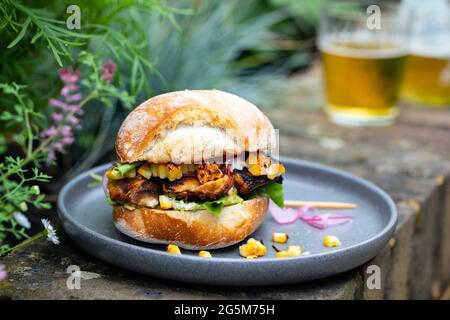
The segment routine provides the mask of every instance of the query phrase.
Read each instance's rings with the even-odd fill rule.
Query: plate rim
[[[383,229],[373,236],[363,241],[347,247],[332,248],[328,251],[286,259],[281,259],[274,257],[265,257],[262,259],[252,259],[250,263],[256,264],[286,264],[287,261],[294,262],[300,260],[310,260],[321,259],[338,254],[343,256],[356,250],[359,250],[371,243],[383,240],[387,235],[391,236],[395,229],[398,219],[398,210],[393,200],[384,190],[373,183],[351,173],[326,165],[310,161],[288,157],[280,157],[280,162],[312,168],[355,181],[381,196],[388,205],[390,213],[389,219]],[[249,259],[242,259],[226,257],[214,257],[207,259],[202,258],[195,255],[174,255],[161,250],[126,242],[112,238],[91,229],[75,220],[70,214],[67,209],[63,204],[66,195],[73,185],[91,174],[109,167],[112,163],[107,163],[92,168],[78,175],[70,181],[63,187],[58,195],[57,203],[57,207],[59,218],[68,220],[73,225],[84,232],[102,240],[107,242],[111,242],[119,246],[123,246],[130,249],[153,254],[155,257],[162,256],[166,259],[181,260],[186,260],[201,264],[245,264],[249,263]]]

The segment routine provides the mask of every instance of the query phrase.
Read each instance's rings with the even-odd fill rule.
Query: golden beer
[[[432,106],[450,106],[450,49],[448,55],[443,54],[441,55],[435,54],[434,56],[431,52],[421,51],[413,52],[407,57],[405,69],[404,81],[402,87],[402,96],[407,100],[412,102],[421,103]]]
[[[410,15],[400,4],[389,1],[344,1],[329,1],[323,8],[319,25],[318,46],[321,52],[324,70],[325,93],[327,100],[325,110],[332,122],[345,125],[358,126],[379,126],[391,124],[398,113],[396,102],[399,94],[406,54]]]
[[[394,43],[386,42],[353,41],[332,40],[328,43],[324,42],[320,47],[324,70],[324,77],[327,106],[326,110],[332,120],[339,123],[350,124],[356,123],[360,124],[381,125],[391,123],[397,114],[397,102],[405,59],[405,51]]]

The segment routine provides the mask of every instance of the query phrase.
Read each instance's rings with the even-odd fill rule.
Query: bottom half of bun
[[[191,211],[166,210],[146,208],[137,208],[131,211],[121,206],[114,206],[113,213],[114,224],[121,232],[137,240],[150,243],[169,244],[175,244],[182,248],[191,250],[214,249],[226,247],[241,241],[256,230],[263,221],[267,213],[269,201],[267,197],[257,197],[235,205],[224,207],[219,216],[214,216],[205,210]]]

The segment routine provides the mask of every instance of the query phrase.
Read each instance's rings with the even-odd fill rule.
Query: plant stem
[[[25,119],[27,135],[28,137],[26,154],[27,156],[31,154],[32,152],[33,140],[33,136],[30,123],[28,111],[26,108],[25,113]]]
[[[27,142],[26,155],[28,156],[32,153],[33,137],[30,121],[29,117],[29,113],[28,109],[25,109],[24,113],[25,123],[27,135]],[[20,93],[15,94],[15,95],[20,105],[25,105],[25,104]]]
[[[35,241],[46,236],[47,236],[47,230],[43,230],[35,235],[11,248],[3,252],[2,254],[7,254],[5,253],[13,252]]]

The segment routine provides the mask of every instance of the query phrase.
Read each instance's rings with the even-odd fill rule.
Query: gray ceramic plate
[[[58,203],[59,216],[66,231],[78,245],[96,257],[115,265],[137,272],[168,279],[197,283],[220,285],[267,285],[291,283],[326,277],[352,269],[366,262],[376,255],[389,239],[394,230],[397,219],[397,213],[395,205],[389,196],[373,184],[344,172],[325,166],[309,162],[286,158],[282,159],[287,171],[284,182],[286,198],[291,199],[352,202],[358,205],[357,209],[345,210],[345,214],[353,215],[355,219],[350,223],[321,230],[315,229],[300,221],[290,225],[278,225],[270,215],[252,237],[263,240],[269,250],[264,258],[248,260],[239,256],[238,245],[212,251],[213,258],[207,259],[196,256],[196,252],[183,251],[183,255],[172,255],[165,252],[163,245],[154,245],[138,242],[118,232],[112,223],[111,208],[105,201],[105,197],[101,188],[88,188],[92,173],[103,174],[109,165],[104,165],[83,173],[65,186],[59,194]],[[309,255],[285,259],[274,258],[275,251],[271,247],[271,232],[288,232],[290,244],[302,245],[303,251],[309,251]],[[325,248],[322,244],[322,239],[327,234],[333,234],[341,240],[343,246],[336,248]],[[281,250],[286,245],[276,244]]]

